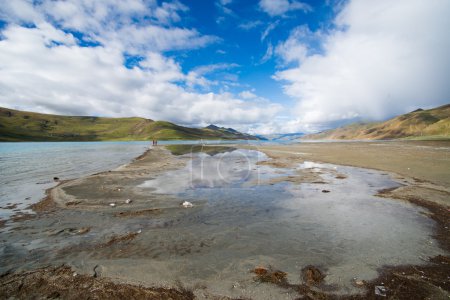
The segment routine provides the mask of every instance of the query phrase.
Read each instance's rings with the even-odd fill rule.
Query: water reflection
[[[423,215],[423,209],[407,203],[374,196],[378,190],[398,185],[386,174],[370,170],[309,162],[305,162],[293,170],[273,168],[256,163],[269,158],[257,151],[245,150],[235,150],[210,156],[204,153],[193,154],[186,168],[163,175],[142,185],[159,193],[174,194],[195,204],[199,201],[207,201],[204,205],[184,219],[172,230],[182,230],[190,233],[184,237],[195,245],[202,237],[214,241],[207,249],[201,249],[202,256],[188,255],[190,260],[182,263],[185,272],[196,274],[210,274],[200,278],[222,291],[225,287],[248,279],[248,270],[258,265],[272,265],[288,273],[290,282],[298,282],[298,271],[310,264],[320,266],[327,271],[326,283],[348,292],[353,290],[352,278],[369,280],[377,277],[377,269],[384,265],[421,264],[424,254],[431,256],[442,253],[430,237],[434,225],[433,221]],[[271,179],[283,176],[295,177],[295,171],[311,172],[321,177],[323,181],[312,183],[271,181]],[[188,281],[183,272],[174,272]],[[172,261],[172,254],[162,260]],[[211,275],[210,268],[216,270]]]
[[[215,147],[210,147],[213,152],[220,152],[213,155],[202,152],[197,153],[193,152],[189,152],[190,159],[187,165],[184,169],[169,172],[152,180],[147,181],[139,186],[142,188],[151,188],[155,193],[168,194],[176,194],[188,191],[193,189],[210,188],[239,187],[242,183],[259,178],[258,169],[256,165],[258,161],[267,159],[267,157],[260,151],[228,148],[223,149]]]

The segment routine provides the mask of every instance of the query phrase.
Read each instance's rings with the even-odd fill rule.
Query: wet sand
[[[448,207],[450,206],[450,141],[390,141],[388,142],[343,142],[321,143],[304,143],[291,145],[261,146],[255,147],[260,151],[264,152],[274,160],[266,162],[274,166],[287,167],[306,161],[312,161],[359,167],[389,172],[396,179],[405,186],[391,191],[389,197],[406,200],[416,198]]]
[[[144,182],[167,172],[181,169],[189,158],[173,156],[164,147],[146,152],[132,163],[115,170],[61,183],[56,187],[48,191],[48,197],[33,207],[38,214],[31,220],[17,220],[16,232],[20,231],[25,236],[33,234],[33,225],[45,223],[48,229],[47,235],[54,237],[59,249],[54,256],[37,263],[23,257],[12,261],[2,269],[9,268],[15,272],[0,278],[0,295],[15,296],[22,298],[38,295],[45,296],[52,294],[65,298],[74,298],[78,296],[67,291],[67,285],[78,286],[77,280],[69,277],[74,272],[82,273],[83,284],[101,291],[100,297],[108,295],[118,298],[133,295],[138,298],[161,299],[186,299],[215,297],[199,287],[192,287],[195,291],[172,286],[162,289],[138,287],[146,281],[140,281],[132,276],[126,281],[128,271],[124,265],[97,273],[103,268],[101,261],[110,258],[129,258],[142,259],[143,252],[133,246],[133,241],[147,238],[146,234],[141,234],[140,229],[150,225],[159,228],[169,227],[178,220],[201,208],[204,203],[200,199],[193,209],[186,210],[180,207],[180,199],[168,194],[156,194],[140,186]],[[279,168],[291,168],[295,165],[307,161],[323,162],[382,170],[390,173],[401,186],[380,191],[378,196],[410,202],[427,209],[429,217],[436,222],[434,237],[443,249],[450,251],[449,211],[450,201],[450,155],[448,143],[431,143],[377,142],[373,143],[321,143],[278,146],[249,147],[265,153],[273,159],[259,164]],[[333,299],[337,296],[352,299],[377,299],[373,291],[378,284],[388,288],[388,298],[409,299],[415,295],[447,300],[450,288],[448,276],[450,269],[449,258],[445,256],[432,258],[425,266],[384,267],[378,278],[369,282],[355,284],[361,293],[347,296],[327,291],[327,287],[308,283],[308,278],[301,284],[292,283],[278,273],[268,277],[266,272],[261,284],[273,285],[292,294],[302,295],[308,299]],[[323,193],[327,193],[326,184],[320,174],[307,169],[287,175],[269,179],[263,184],[276,184],[282,182],[319,184],[325,186]],[[59,269],[42,269],[45,265],[64,262],[66,256],[71,258],[66,262],[74,269],[66,267]],[[105,284],[116,284],[119,291],[134,291],[115,294],[105,288]],[[83,263],[73,254],[82,251],[92,254]],[[340,180],[345,180],[345,174],[332,171],[328,175]],[[206,239],[199,242],[198,251],[212,243]],[[65,287],[55,284],[60,275],[65,281]],[[25,287],[19,288],[17,284],[24,276],[30,279],[23,282]],[[183,245],[178,243],[174,253],[183,253]],[[126,227],[115,226],[125,219],[130,221]],[[105,274],[113,279],[103,278],[100,286],[97,277]],[[64,241],[65,236],[76,237],[71,243]],[[64,218],[64,229],[58,226],[60,218]],[[30,270],[37,270],[35,278],[28,275]],[[16,267],[20,259],[26,262],[22,267]],[[44,282],[41,288],[36,288],[36,282]],[[191,246],[186,246],[186,251],[196,250]],[[261,280],[255,271],[254,280]],[[98,266],[90,261],[100,261]],[[266,278],[277,279],[272,282]]]
[[[265,145],[252,147],[264,152],[276,160],[278,164],[290,164],[291,160],[298,161],[302,161],[306,160],[352,166],[391,172],[410,178],[415,178],[419,181],[427,181],[446,188],[450,188],[450,141],[391,141],[387,142],[341,142],[319,143],[303,143],[288,145]]]

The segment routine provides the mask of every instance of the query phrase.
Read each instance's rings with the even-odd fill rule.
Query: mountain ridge
[[[450,104],[446,104],[432,109],[424,110],[420,108],[406,114],[400,115],[383,122],[359,123],[355,123],[341,127],[313,134],[306,135],[300,139],[307,140],[367,140],[414,139],[418,140],[439,139],[450,139]]]
[[[0,141],[10,141],[14,142],[25,141],[120,141],[157,139],[162,140],[180,140],[184,139],[188,140],[203,139],[257,139],[256,137],[236,131],[206,128],[193,128],[181,126],[167,121],[156,121],[138,117],[116,118],[88,116],[67,116],[47,114],[23,111],[0,107]]]

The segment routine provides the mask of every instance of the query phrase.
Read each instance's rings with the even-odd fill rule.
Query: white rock
[[[375,286],[375,291],[374,289],[375,295],[376,295],[384,297],[386,297],[387,293],[387,291],[386,287],[382,286]]]
[[[117,205],[115,203],[111,203],[109,204],[111,207],[115,207]]]
[[[136,232],[139,234],[143,231],[140,229]]]
[[[191,202],[185,201],[182,203],[182,206],[186,208],[193,207],[193,204]]]
[[[125,203],[128,204],[132,202],[132,200],[130,199],[126,199]]]

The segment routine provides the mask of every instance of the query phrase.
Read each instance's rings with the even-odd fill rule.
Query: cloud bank
[[[201,35],[196,29],[177,27],[177,23],[188,8],[177,1],[160,5],[155,1],[130,0],[122,1],[82,0],[55,1],[45,0],[37,2],[21,0],[1,1],[0,18],[9,24],[0,31],[0,106],[41,112],[80,115],[123,116],[140,116],[160,120],[167,120],[186,125],[204,125],[211,123],[245,125],[273,117],[279,110],[280,105],[240,98],[230,93],[197,92],[190,87],[197,85],[207,86],[211,83],[202,75],[214,70],[239,67],[233,64],[225,64],[203,67],[184,74],[176,60],[166,55],[165,51],[188,50],[206,46],[217,41],[218,37]],[[128,56],[135,60],[132,66],[125,65]]]
[[[378,120],[413,110],[419,107],[429,108],[450,102],[450,85],[447,80],[450,76],[450,35],[447,30],[450,26],[450,2],[446,0],[399,0],[395,1],[385,0],[374,1],[368,0],[349,1],[334,21],[335,29],[325,32],[310,32],[306,27],[299,27],[293,30],[289,38],[278,46],[276,52],[285,63],[294,63],[293,67],[277,72],[274,77],[284,83],[284,92],[298,101],[295,111],[299,126],[309,125],[313,128],[328,122],[333,123],[357,118]],[[320,47],[310,47],[320,40]]]

